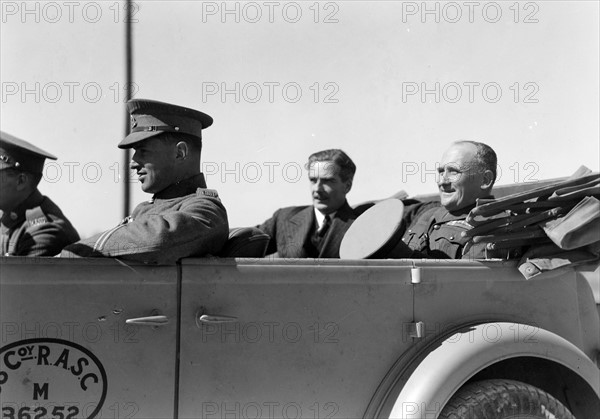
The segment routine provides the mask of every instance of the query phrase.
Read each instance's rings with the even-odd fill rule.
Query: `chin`
[[[444,208],[449,211],[455,211],[459,209],[457,203],[451,200],[441,200],[441,203]]]
[[[314,204],[314,207],[318,210],[323,213],[327,213],[329,208],[327,205],[321,204]]]

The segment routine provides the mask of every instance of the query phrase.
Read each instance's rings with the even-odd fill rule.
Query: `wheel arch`
[[[570,410],[576,418],[588,418],[595,417],[600,409],[600,401],[591,386],[575,372],[567,367],[557,362],[539,357],[523,356],[505,359],[489,366],[480,371],[468,380],[465,384],[477,381],[498,378],[515,380],[532,385],[552,395]]]
[[[495,322],[460,327],[420,347],[419,352],[403,355],[388,374],[374,396],[363,417],[417,418],[436,417],[455,392],[471,380],[490,378],[501,371],[510,371],[510,378],[536,385],[545,377],[522,368],[530,362],[538,366],[549,368],[553,377],[558,377],[560,385],[548,386],[545,390],[561,401],[566,399],[571,406],[591,405],[598,407],[600,392],[600,371],[595,363],[571,342],[547,330],[537,328],[535,335],[531,337],[532,326],[517,323]],[[565,387],[569,388],[568,393],[564,392]]]

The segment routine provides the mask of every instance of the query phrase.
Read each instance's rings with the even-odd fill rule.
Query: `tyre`
[[[470,383],[461,388],[450,400],[441,412],[439,419],[576,419],[562,403],[546,392],[531,385],[516,381],[501,379],[494,379]]]

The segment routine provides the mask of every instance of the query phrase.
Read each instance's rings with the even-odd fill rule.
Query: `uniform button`
[[[412,230],[410,229],[409,228],[408,233],[412,233]]]
[[[450,236],[449,239],[449,240],[453,240],[454,238],[454,236]]]
[[[433,228],[436,230],[439,230],[440,229],[440,225],[436,224],[436,226],[435,224]]]
[[[402,238],[402,241],[405,242],[406,242],[406,238]]]

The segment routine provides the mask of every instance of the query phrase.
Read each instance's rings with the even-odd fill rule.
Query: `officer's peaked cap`
[[[147,139],[167,132],[176,133],[183,133],[196,137],[200,142],[202,137],[202,129],[208,128],[213,122],[212,117],[202,112],[192,109],[163,102],[144,99],[133,99],[127,102],[127,110],[130,114],[131,122],[129,135],[119,143],[118,147],[124,149],[133,147],[136,144]]]
[[[0,130],[0,170],[12,168],[33,173],[42,173],[45,159],[57,160],[55,156],[28,142]]]

